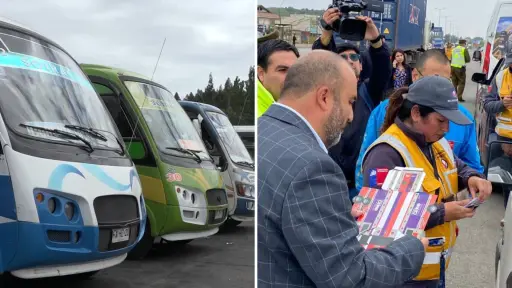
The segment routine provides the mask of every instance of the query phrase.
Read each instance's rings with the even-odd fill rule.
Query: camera
[[[328,7],[331,8],[337,8],[342,14],[341,19],[335,21],[332,25],[333,30],[339,33],[341,38],[352,41],[359,41],[364,40],[366,29],[366,21],[358,20],[354,17],[361,15],[361,11],[369,11],[383,13],[384,11],[384,3],[379,1],[375,1],[337,0],[333,0],[333,4]]]

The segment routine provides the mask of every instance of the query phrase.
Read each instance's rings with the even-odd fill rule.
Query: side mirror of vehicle
[[[212,156],[212,157],[214,160],[215,165],[217,166],[219,170],[224,171],[226,168],[226,162],[224,158],[225,157],[219,156]]]
[[[482,73],[474,73],[472,76],[471,80],[476,83],[486,85],[487,83],[486,74]]]
[[[146,150],[143,142],[141,139],[133,138],[123,138],[124,141],[129,155],[132,159],[133,160],[140,160],[145,158],[146,156]]]

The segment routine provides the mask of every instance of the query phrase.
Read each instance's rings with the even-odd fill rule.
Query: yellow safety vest
[[[512,138],[512,111],[509,109],[505,109],[505,111],[498,113],[496,117],[497,123],[495,130],[497,134],[503,137]],[[512,72],[511,74],[508,68],[503,71],[503,77],[501,86],[499,91],[499,95],[502,100],[506,96],[512,95]]]
[[[402,157],[407,167],[412,167],[423,168],[426,175],[424,179],[422,187],[423,191],[432,194],[439,190],[437,202],[439,203],[444,199],[457,193],[458,189],[458,175],[454,155],[448,141],[444,138],[431,145],[439,178],[435,177],[434,168],[416,143],[411,139],[394,123],[369,147],[366,153],[373,147],[381,143],[386,143],[395,149]],[[445,251],[446,255],[446,264],[445,268],[447,269],[450,261],[452,251],[456,241],[456,221],[450,221],[425,231],[425,237],[445,237],[445,244],[441,247],[427,247],[426,254],[423,264],[419,274],[414,280],[419,281],[440,279],[440,266],[441,252]]]
[[[258,109],[257,113],[258,113],[257,117],[259,117],[265,113],[266,111],[275,101],[272,95],[263,85],[258,79],[257,82],[257,89]]]
[[[461,68],[465,66],[466,64],[465,58],[464,56],[465,52],[465,48],[460,45],[453,49],[452,53],[451,66],[457,68]]]
[[[451,61],[452,57],[452,54],[453,48],[446,48],[445,50],[445,54],[450,61]]]

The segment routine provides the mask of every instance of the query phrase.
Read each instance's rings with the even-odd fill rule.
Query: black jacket
[[[383,97],[391,76],[392,67],[390,61],[390,50],[385,44],[381,47],[376,49],[370,46],[366,51],[371,61],[366,64],[371,64],[370,73],[367,80],[361,74],[360,78],[365,80],[358,82],[358,97],[353,106],[354,112],[353,122],[346,127],[339,143],[329,149],[329,154],[333,159],[342,169],[346,178],[350,188],[354,187],[355,173],[355,167],[360,150],[368,120],[372,110],[380,103]],[[323,46],[319,38],[313,44],[312,49],[321,49],[336,52],[336,46],[333,37],[327,46]]]

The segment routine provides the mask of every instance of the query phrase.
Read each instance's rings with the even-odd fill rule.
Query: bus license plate
[[[215,211],[214,219],[222,219],[223,215],[223,211],[221,210],[217,210],[219,211]]]
[[[247,202],[246,205],[247,209],[252,211],[253,209],[254,211],[254,202]]]
[[[130,240],[129,239],[130,233],[130,229],[129,227],[127,228],[113,229],[112,232],[112,243],[116,243],[126,241]]]

